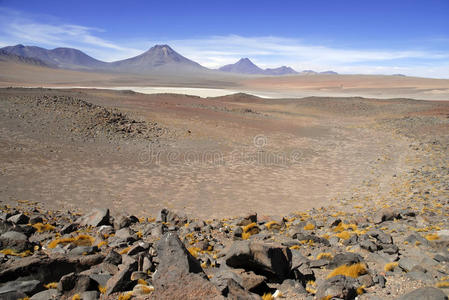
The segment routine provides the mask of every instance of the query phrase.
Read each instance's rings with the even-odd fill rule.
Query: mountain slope
[[[7,53],[27,58],[32,58],[40,60],[49,65],[56,66],[60,68],[73,69],[99,69],[106,68],[109,64],[95,59],[79,50],[71,48],[57,48],[50,50],[35,46],[26,46],[19,44],[19,45],[0,48]]]
[[[250,60],[247,58],[242,58],[237,62],[233,64],[229,64],[219,68],[220,71],[227,72],[243,74],[249,74],[272,75],[278,75],[297,74],[297,72],[291,68],[284,66],[276,68],[268,68],[264,70],[256,65]]]
[[[264,70],[260,68],[249,60],[248,58],[243,58],[234,64],[228,64],[218,69],[221,71],[234,73],[247,74],[264,74]]]
[[[130,72],[145,73],[157,70],[158,71],[174,72],[181,71],[190,71],[207,70],[206,68],[195,62],[186,58],[175,51],[169,45],[156,45],[142,54],[131,58],[110,63],[110,67],[114,70],[119,71]]]
[[[0,61],[2,61],[20,63],[38,66],[49,67],[54,67],[54,65],[51,65],[47,64],[41,60],[35,58],[25,57],[6,52],[6,51],[0,49]]]
[[[284,75],[295,74],[299,74],[295,70],[290,67],[284,66],[280,66],[282,67],[274,68],[266,68],[264,74],[269,75]]]

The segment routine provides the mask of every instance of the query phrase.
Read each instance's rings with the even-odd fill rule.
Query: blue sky
[[[96,58],[109,61],[125,58],[139,54],[155,44],[166,43],[185,56],[211,68],[234,62],[242,57],[248,57],[261,67],[290,66],[298,70],[311,69],[319,71],[334,70],[343,73],[389,74],[398,73],[428,77],[449,78],[449,0],[380,0],[372,1],[356,0],[263,1],[175,1],[59,1],[26,1],[0,0],[0,46],[19,44],[34,45],[50,48],[61,46],[77,48]]]

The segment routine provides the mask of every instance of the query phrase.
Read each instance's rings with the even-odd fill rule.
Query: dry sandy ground
[[[77,208],[88,210],[92,207],[108,207],[118,212],[125,210],[140,216],[154,215],[163,207],[182,210],[188,214],[205,218],[241,215],[250,210],[267,215],[285,215],[291,212],[332,204],[333,199],[350,197],[352,192],[373,177],[386,181],[393,175],[408,167],[403,161],[410,153],[409,140],[396,135],[393,127],[379,126],[386,120],[403,120],[404,116],[430,116],[444,119],[449,113],[449,102],[347,98],[265,99],[241,94],[216,98],[204,98],[172,94],[146,95],[130,92],[98,90],[0,89],[0,96],[0,200],[8,202],[19,200],[41,201],[50,207],[66,209]],[[160,137],[132,138],[115,133],[106,135],[100,129],[82,125],[87,115],[85,110],[78,111],[63,99],[81,99],[101,106],[117,108],[134,120],[155,122],[165,131]],[[55,98],[57,106],[39,103],[44,97]],[[438,130],[449,132],[444,121]],[[387,161],[379,167],[378,161]],[[376,165],[376,174],[371,170]]]
[[[342,97],[359,96],[377,98],[408,98],[422,100],[449,100],[449,80],[396,76],[364,75],[303,75],[266,77],[262,76],[248,76],[216,72],[192,74],[186,76],[175,74],[158,74],[148,75],[116,74],[89,72],[82,72],[47,68],[36,66],[0,61],[0,86],[57,87],[128,87],[141,88],[149,87],[210,88],[244,92],[272,98],[297,98],[309,96],[333,97],[337,96]]]

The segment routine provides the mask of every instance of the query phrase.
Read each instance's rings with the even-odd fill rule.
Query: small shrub
[[[367,269],[365,264],[363,263],[356,263],[358,264],[348,265],[343,265],[338,267],[331,272],[326,278],[330,278],[338,275],[342,275],[355,278],[359,277],[359,276],[367,273]]]
[[[201,249],[197,247],[190,247],[187,249],[193,257],[197,258],[199,254],[200,252],[201,254]]]
[[[437,283],[436,282],[436,287],[439,288],[449,288],[449,281],[441,281]]]
[[[243,227],[242,228],[243,232],[242,235],[242,239],[247,239],[251,236],[260,232],[260,230],[256,223],[251,223],[247,225]]]
[[[56,289],[58,284],[58,282],[51,282],[47,284],[42,285],[45,287],[43,288],[50,289]]]
[[[36,223],[32,225],[37,231],[39,233],[50,231],[52,231],[56,228],[50,224]]]
[[[324,253],[319,253],[316,258],[317,260],[322,259],[326,259],[330,260],[333,259],[333,255],[331,253],[323,252]]]
[[[388,272],[388,271],[392,271],[398,266],[398,262],[390,262],[392,263],[388,263],[384,266],[384,270]]]
[[[303,229],[306,230],[313,230],[315,229],[315,225],[311,223],[307,223],[307,225],[305,225]]]
[[[274,300],[274,298],[271,293],[264,293],[262,297],[262,300]]]
[[[92,246],[95,240],[95,238],[91,236],[83,234],[82,234],[75,237],[65,238],[59,238],[52,241],[47,246],[51,249],[55,248],[57,245],[62,244],[64,245],[72,243],[78,246]]]
[[[438,240],[439,238],[438,234],[434,233],[433,234],[429,234],[425,236],[426,239],[430,241]]]

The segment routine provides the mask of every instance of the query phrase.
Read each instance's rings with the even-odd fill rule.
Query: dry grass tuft
[[[449,288],[449,281],[441,281],[435,284],[437,285],[434,285],[438,288]]]
[[[330,260],[333,259],[333,255],[332,254],[327,252],[322,252],[324,253],[319,253],[316,258],[317,260],[322,259],[326,259]]]
[[[433,234],[429,234],[425,236],[426,239],[430,241],[438,240],[439,238],[438,234],[434,233]]]
[[[118,253],[122,255],[124,254],[127,254],[131,248],[131,246],[127,247],[123,249]]]
[[[25,257],[31,255],[31,251],[29,250],[27,250],[23,252],[19,252],[19,253],[12,249],[2,249],[4,250],[0,250],[0,254],[1,253],[5,255],[15,256],[20,257]]]
[[[95,238],[91,236],[83,234],[82,234],[75,237],[56,239],[54,240],[49,243],[48,246],[51,249],[55,248],[56,246],[60,244],[64,245],[72,243],[78,246],[92,246],[95,240]]]
[[[342,275],[350,277],[356,278],[367,273],[367,268],[365,264],[363,263],[356,263],[358,264],[348,265],[343,265],[333,270],[326,278],[330,278],[338,275]]]
[[[99,284],[98,289],[101,294],[105,294],[107,290],[106,287],[100,285]]]
[[[251,223],[243,227],[242,228],[243,232],[242,235],[242,239],[247,239],[251,236],[260,232],[260,228],[258,227],[256,223]]]
[[[388,272],[388,271],[392,271],[397,267],[399,263],[397,262],[390,262],[392,263],[388,263],[384,266],[384,270]]]
[[[315,225],[311,223],[307,223],[304,227],[303,229],[306,230],[313,230],[315,229]]]
[[[127,292],[129,293],[121,294],[119,295],[118,300],[127,300],[132,299],[130,298],[134,295],[133,294],[132,292]]]
[[[50,224],[36,223],[32,225],[37,231],[39,233],[50,231],[52,231],[56,228]]]
[[[192,256],[196,258],[198,257],[199,253],[201,253],[202,250],[200,248],[196,247],[190,247],[187,249]]]
[[[262,300],[274,300],[274,298],[271,293],[265,293],[264,295],[263,293]]]
[[[358,287],[356,291],[357,293],[357,295],[362,295],[365,291],[365,286],[363,285],[359,287]]]
[[[280,230],[282,226],[282,225],[275,221],[271,221],[264,224],[264,226],[269,230]]]
[[[340,232],[334,235],[341,239],[346,240],[350,238],[351,238],[352,234],[350,232],[346,231],[341,231],[343,232]]]
[[[51,282],[47,284],[42,285],[45,287],[43,288],[50,289],[56,289],[58,284],[58,282]]]

